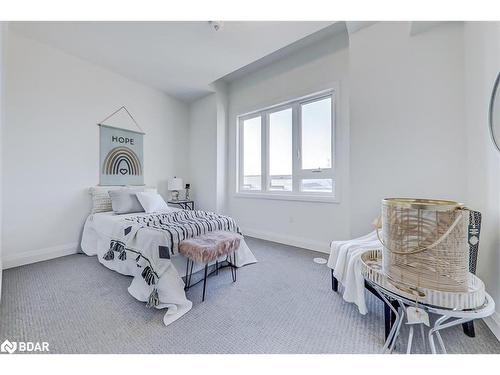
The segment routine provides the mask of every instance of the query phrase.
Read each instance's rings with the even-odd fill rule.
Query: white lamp
[[[183,182],[182,178],[179,178],[174,176],[174,178],[170,179],[168,183],[168,190],[172,191],[172,200],[174,201],[178,201],[179,197],[179,190],[183,189]]]

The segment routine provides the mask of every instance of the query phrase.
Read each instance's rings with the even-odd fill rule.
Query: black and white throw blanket
[[[132,216],[119,221],[115,224],[109,250],[102,257],[107,261],[117,260],[124,261],[130,256],[135,258],[138,267],[142,268],[142,277],[148,285],[155,285],[160,277],[170,265],[170,257],[178,252],[178,246],[183,240],[202,235],[208,232],[221,230],[240,233],[239,228],[232,218],[211,212],[196,210],[197,211],[183,210],[166,213]],[[155,306],[159,304],[158,293],[154,287],[148,302],[148,306]],[[157,235],[142,235],[141,229],[148,228],[158,231]]]

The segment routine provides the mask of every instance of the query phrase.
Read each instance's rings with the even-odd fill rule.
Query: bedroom
[[[500,22],[445,21],[227,21],[223,21],[85,22],[1,21],[1,265],[0,343],[15,344],[18,353],[26,342],[39,343],[38,350],[51,353],[180,354],[352,354],[445,352],[455,354],[500,354],[499,276],[500,154],[490,136],[488,109],[500,64]],[[467,277],[483,286],[481,303],[461,322],[421,341],[420,329],[429,329],[420,321],[411,346],[412,328],[398,314],[410,320],[411,300],[390,313],[398,297],[361,273],[350,249],[390,251],[376,237],[377,226],[384,242],[390,238],[382,199],[394,197],[446,200],[465,204],[455,211],[480,212],[480,242],[473,273],[469,263],[469,237],[453,246],[445,240],[456,224],[426,245],[466,249]],[[428,296],[416,298],[416,312],[430,316],[430,326],[438,329],[437,316],[460,305],[420,308]],[[470,222],[463,219],[461,229],[470,233]],[[364,241],[344,243],[371,233]]]

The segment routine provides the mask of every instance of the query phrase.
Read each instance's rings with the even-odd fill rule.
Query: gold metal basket
[[[383,271],[392,282],[414,287],[420,287],[449,292],[467,292],[469,274],[468,270],[469,252],[467,244],[467,226],[468,210],[461,204],[455,201],[423,199],[401,198],[387,198],[382,201],[382,233],[377,229],[378,236],[383,246],[382,263]]]

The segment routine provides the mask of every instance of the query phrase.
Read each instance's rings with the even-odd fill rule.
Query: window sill
[[[278,194],[266,192],[262,193],[256,192],[238,192],[234,194],[234,198],[245,198],[260,199],[283,200],[293,201],[312,202],[328,203],[333,204],[333,203],[337,204],[341,202],[334,196],[330,195],[313,195],[283,194]]]

